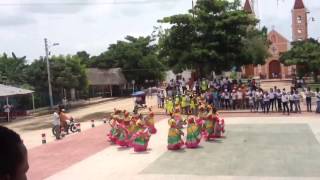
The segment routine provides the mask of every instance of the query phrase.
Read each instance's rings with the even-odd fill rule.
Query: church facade
[[[286,66],[279,62],[280,57],[281,53],[288,51],[290,47],[290,41],[288,40],[282,35],[274,29],[268,33],[268,39],[271,43],[269,49],[269,51],[271,56],[265,60],[265,64],[261,65],[249,65],[242,67],[242,76],[248,78],[256,77],[258,76],[262,79],[287,79],[291,77],[296,74],[296,65],[290,66]],[[307,10],[304,5],[303,0],[295,0],[294,6],[292,10],[292,40],[295,41],[304,40],[308,38]],[[245,11],[253,15],[255,14],[250,3],[249,0],[246,0],[244,7]]]

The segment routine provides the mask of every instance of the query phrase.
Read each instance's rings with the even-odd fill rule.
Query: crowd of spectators
[[[249,80],[244,83],[242,80],[231,80],[227,78],[208,80],[203,78],[193,82],[189,80],[188,83],[184,78],[176,80],[171,79],[166,88],[166,95],[162,92],[158,94],[158,100],[162,102],[160,107],[163,107],[165,97],[173,100],[177,98],[177,97],[181,99],[185,96],[189,96],[185,99],[187,107],[191,103],[190,101],[194,99],[197,100],[197,97],[204,98],[207,103],[221,110],[237,110],[248,109],[252,112],[259,112],[268,113],[272,111],[275,112],[281,112],[284,114],[297,113],[301,113],[301,102],[305,100],[308,112],[312,112],[312,101],[317,101],[317,105],[316,112],[320,113],[320,94],[318,88],[314,93],[309,88],[303,89],[304,97],[295,85],[289,89],[282,89],[275,87],[265,90],[259,88],[259,84],[254,80]]]

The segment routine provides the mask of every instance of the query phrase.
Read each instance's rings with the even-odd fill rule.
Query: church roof
[[[295,0],[294,9],[304,9],[305,7],[303,1],[304,0]]]
[[[248,13],[253,13],[253,10],[249,1],[250,0],[246,0],[244,6],[244,11]]]
[[[276,38],[276,42],[271,42],[274,43],[287,43],[289,42],[285,37],[275,30],[273,30],[269,32],[268,37],[269,40],[273,41],[272,38],[274,35]]]

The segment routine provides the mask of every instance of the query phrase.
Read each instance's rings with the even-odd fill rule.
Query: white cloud
[[[73,54],[81,50],[85,50],[94,55],[96,55],[107,49],[108,45],[122,39],[127,35],[141,36],[150,35],[153,30],[153,26],[157,25],[157,20],[164,17],[180,13],[186,13],[191,7],[191,0],[132,0],[133,3],[125,4],[128,0],[81,0],[82,5],[64,7],[61,5],[57,6],[49,5],[45,6],[41,5],[30,7],[16,5],[12,6],[0,6],[0,38],[2,42],[0,44],[0,53],[5,52],[9,53],[14,52],[19,56],[26,55],[29,60],[36,58],[44,54],[43,44],[43,40],[46,36],[52,42],[60,42],[59,46],[52,48],[52,54]],[[261,26],[266,25],[270,30],[273,24],[278,31],[291,40],[291,8],[294,6],[292,0],[279,1],[279,5],[277,8],[277,0],[259,0],[259,9],[261,21]],[[310,23],[310,36],[317,38],[320,36],[319,31],[320,23],[320,3],[316,0],[305,0],[305,4],[311,11],[311,15],[315,17],[317,21]],[[45,2],[42,0],[6,0],[11,3],[28,2]],[[119,2],[115,5],[109,4],[102,4],[86,5],[85,2],[94,3],[103,2]],[[50,2],[74,2],[78,0],[52,0]],[[140,2],[149,2],[144,4]]]

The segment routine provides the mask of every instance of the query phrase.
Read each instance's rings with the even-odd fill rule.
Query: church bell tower
[[[307,14],[308,12],[304,5],[303,0],[295,0],[294,6],[292,12],[292,35],[293,41],[299,41],[306,40],[308,37],[308,21]]]

